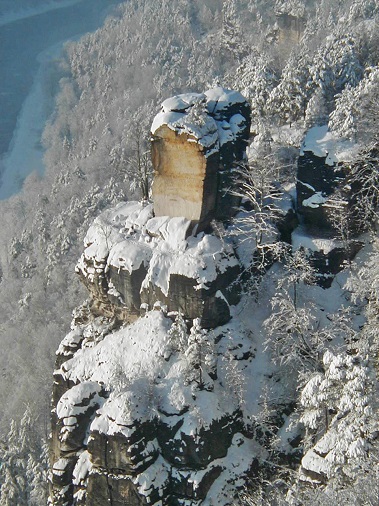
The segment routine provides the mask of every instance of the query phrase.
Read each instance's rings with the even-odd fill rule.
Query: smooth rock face
[[[156,216],[183,216],[194,222],[210,222],[214,214],[216,199],[218,157],[216,153],[206,158],[205,153],[205,148],[197,143],[196,138],[185,133],[179,134],[166,125],[162,125],[156,132],[152,146],[152,157],[156,173],[153,187],[154,211]]]
[[[170,98],[163,102],[161,111],[154,120],[152,127],[152,159],[155,173],[153,186],[154,216],[183,216],[198,226],[198,230],[206,229],[212,219],[227,220],[234,214],[240,200],[229,191],[233,185],[231,171],[234,165],[243,161],[250,128],[250,107],[244,98],[237,92],[219,87],[208,91],[204,94],[185,94]]]

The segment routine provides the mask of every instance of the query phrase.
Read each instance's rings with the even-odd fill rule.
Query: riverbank
[[[65,8],[59,7],[21,20],[12,22],[0,27],[0,59],[3,78],[0,89],[0,109],[2,113],[0,120],[0,199],[5,199],[21,189],[24,180],[31,172],[36,171],[42,175],[44,171],[41,138],[42,131],[51,111],[47,104],[52,102],[52,97],[47,93],[45,84],[47,79],[55,79],[57,89],[60,76],[58,72],[55,76],[52,70],[52,62],[60,57],[64,43],[96,29],[100,26],[112,7],[120,3],[120,0],[67,0]]]

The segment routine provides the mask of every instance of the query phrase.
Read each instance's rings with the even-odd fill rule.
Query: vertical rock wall
[[[227,220],[232,216],[240,200],[232,194],[233,182],[231,177],[233,166],[244,161],[246,145],[249,136],[250,122],[250,108],[246,100],[239,93],[219,87],[208,91],[203,94],[185,94],[170,98],[163,102],[161,111],[154,120],[152,127],[152,156],[154,171],[153,195],[155,216],[183,216],[198,226],[198,230],[205,229],[213,219]]]

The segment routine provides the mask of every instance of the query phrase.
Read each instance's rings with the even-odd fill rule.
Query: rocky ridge
[[[243,97],[227,90],[218,89],[204,94],[181,95],[165,101],[153,124],[154,202],[126,202],[106,211],[95,220],[85,237],[85,248],[76,269],[91,298],[75,311],[71,330],[58,348],[53,391],[50,504],[88,506],[111,504],[115,506],[151,504],[161,505],[232,504],[234,495],[249,474],[257,471],[257,458],[265,459],[265,434],[252,414],[257,413],[268,368],[267,355],[262,354],[262,344],[240,318],[232,319],[240,298],[239,278],[247,263],[241,250],[248,251],[248,264],[254,256],[254,243],[228,240],[210,227],[212,220],[223,216],[227,222],[236,210],[221,197],[232,179],[230,175],[234,162],[243,161],[249,119],[234,121],[234,117],[247,112]],[[323,203],[338,185],[334,169],[327,171],[328,155],[312,150],[303,150],[299,164],[297,210],[301,223],[295,230],[294,206],[285,204],[280,234],[292,242],[293,248],[307,248],[319,272],[319,285],[327,286],[350,255],[330,229],[318,237],[308,235],[316,229]],[[187,185],[193,182],[197,213],[177,217],[171,202],[175,189],[183,185],[183,165]],[[214,177],[213,194],[209,200],[204,191],[210,176]],[[315,158],[322,168],[304,161],[310,157]],[[187,166],[183,152],[194,158]],[[330,186],[325,184],[325,178],[331,176]],[[168,199],[163,198],[166,182]],[[191,209],[187,202],[181,210]]]
[[[90,293],[90,300],[75,312],[71,331],[59,346],[54,377],[51,451],[52,473],[50,503],[55,506],[68,504],[83,505],[198,504],[202,503],[229,504],[236,486],[253,465],[256,456],[242,410],[243,396],[236,394],[247,379],[245,374],[254,356],[254,347],[243,324],[231,340],[228,324],[235,304],[239,301],[238,279],[242,266],[232,245],[215,234],[202,231],[215,218],[226,212],[217,194],[222,191],[233,163],[243,159],[249,127],[249,117],[243,118],[240,111],[248,112],[246,101],[237,93],[219,88],[204,95],[181,95],[165,102],[153,125],[153,160],[155,165],[154,204],[134,202],[121,203],[96,219],[86,235],[85,248],[76,269]],[[160,201],[159,181],[183,184],[183,164],[188,168],[187,175],[193,183],[193,174],[199,168],[200,177],[193,191],[202,211],[197,215],[171,216],[174,207],[166,206],[166,198]],[[212,170],[214,177],[212,205],[208,207],[202,191]],[[196,154],[195,165],[186,164],[185,147]],[[229,206],[228,219],[234,211]],[[167,196],[172,195],[168,184]]]

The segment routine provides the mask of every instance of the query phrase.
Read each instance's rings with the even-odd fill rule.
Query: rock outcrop
[[[230,218],[239,202],[238,198],[229,191],[232,184],[231,176],[233,165],[244,160],[250,125],[250,107],[242,95],[237,92],[218,87],[201,94],[185,94],[170,98],[163,102],[161,111],[154,120],[152,127],[152,156],[154,171],[153,195],[155,216],[183,216],[198,226],[197,230],[206,229],[212,219],[225,220]]]
[[[216,342],[212,333],[208,333],[195,324],[190,334],[184,332],[180,342],[175,339],[172,320],[160,309],[148,312],[133,323],[110,331],[114,323],[103,317],[94,317],[87,323],[73,322],[73,329],[63,341],[57,353],[57,368],[54,374],[52,458],[52,478],[50,503],[56,506],[70,504],[85,506],[112,504],[118,506],[152,504],[170,505],[201,504],[210,494],[215,504],[232,504],[233,489],[253,466],[258,444],[250,440],[240,405],[238,385],[230,380],[230,367],[243,385],[253,354],[251,341],[242,328],[234,332],[233,341],[229,340],[230,328],[218,326]]]
[[[90,300],[75,311],[72,329],[58,348],[53,393],[51,456],[52,475],[50,501],[52,505],[102,506],[109,503],[115,506],[154,504],[167,505],[199,504],[211,497],[214,504],[231,504],[235,487],[254,465],[256,443],[250,440],[241,407],[243,403],[242,385],[254,353],[247,331],[241,326],[233,330],[224,325],[231,319],[231,306],[239,301],[238,278],[241,272],[241,264],[231,244],[214,233],[204,231],[213,219],[230,219],[236,199],[229,191],[233,163],[243,160],[249,129],[249,106],[238,93],[218,88],[201,95],[181,95],[165,102],[153,125],[153,156],[156,174],[153,193],[154,204],[134,202],[121,203],[113,209],[105,211],[94,221],[85,238],[85,249],[75,269],[90,293]]]
[[[200,318],[203,328],[212,328],[225,323],[231,318],[229,304],[235,304],[239,301],[238,288],[235,283],[240,273],[241,267],[232,247],[214,235],[201,233],[196,236],[188,235],[191,224],[190,220],[183,218],[153,217],[153,205],[144,203],[122,203],[112,210],[107,211],[97,218],[86,235],[84,252],[77,266],[77,271],[92,297],[92,308],[95,313],[116,318],[121,321],[129,321],[144,313],[158,303],[169,311],[179,312],[188,319]]]
[[[295,16],[287,13],[281,13],[276,16],[279,33],[279,43],[283,45],[288,44],[293,45],[299,43],[304,32],[306,24],[306,19],[302,17]]]
[[[356,185],[350,184],[349,177],[350,171],[348,162],[356,156],[357,147],[349,141],[338,138],[328,131],[327,126],[312,128],[308,133],[302,146],[298,162],[297,181],[297,211],[301,221],[301,225],[293,234],[294,247],[303,247],[310,250],[310,259],[319,275],[319,281],[322,286],[326,287],[330,286],[335,274],[340,271],[347,262],[352,260],[362,245],[356,238],[363,230],[359,229],[350,210],[355,198]]]

